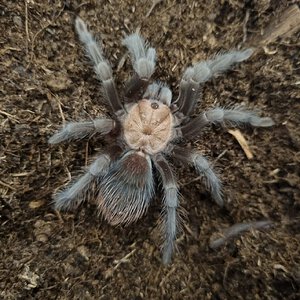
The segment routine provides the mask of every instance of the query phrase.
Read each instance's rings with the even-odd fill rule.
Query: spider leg
[[[197,117],[189,121],[188,123],[181,127],[182,136],[187,139],[189,139],[197,137],[203,128],[208,125],[214,123],[230,123],[234,125],[247,124],[256,127],[269,127],[275,124],[272,119],[268,117],[260,117],[254,112],[241,107],[238,107],[230,109],[217,108],[209,110],[203,113]]]
[[[136,100],[140,99],[145,89],[148,85],[155,68],[156,52],[154,48],[148,46],[144,39],[137,33],[135,33],[124,37],[123,43],[129,50],[133,66],[135,73],[130,79],[127,84],[125,90],[125,97]]]
[[[252,55],[253,51],[251,49],[247,49],[243,51],[232,51],[221,55],[217,55],[214,59],[200,62],[191,67],[188,67],[184,73],[181,81],[179,87],[179,96],[175,103],[177,106],[179,111],[186,115],[190,115],[192,112],[200,96],[201,89],[200,85],[216,75],[227,70],[235,63],[241,62],[247,59]]]
[[[111,130],[115,128],[115,123],[112,119],[104,118],[95,119],[90,121],[80,122],[71,122],[65,125],[61,130],[56,133],[47,141],[51,144],[55,144],[70,140],[76,140],[84,138],[90,136],[95,133],[103,135],[108,134]]]
[[[92,35],[88,30],[86,25],[84,21],[77,16],[75,24],[76,30],[79,36],[79,38],[84,45],[87,53],[94,65],[94,69],[98,79],[102,82],[103,92],[113,111],[116,112],[122,109],[123,107],[116,90],[111,67],[108,61],[104,58],[103,53],[101,47],[97,43]]]
[[[143,96],[143,98],[157,100],[170,107],[172,98],[172,93],[168,86],[164,84],[155,82],[148,86],[146,91]]]
[[[94,181],[100,178],[105,175],[109,167],[111,160],[110,156],[107,154],[102,154],[89,166],[88,171],[74,182],[69,184],[65,190],[61,191],[54,195],[54,205],[55,209],[60,210],[67,210],[72,209],[77,207],[86,200],[87,193],[91,186]]]
[[[164,233],[163,256],[163,263],[167,265],[170,261],[174,249],[177,229],[178,225],[177,215],[178,199],[178,194],[179,194],[177,185],[176,180],[171,168],[165,158],[160,154],[159,154],[154,157],[154,161],[155,165],[159,172],[161,176],[164,188]]]
[[[222,207],[224,203],[222,196],[222,185],[220,180],[214,172],[210,164],[207,159],[202,156],[199,152],[195,151],[187,151],[187,150],[177,146],[174,146],[172,153],[175,158],[180,160],[186,163],[191,163],[195,168],[198,173],[205,178],[206,183],[211,193],[213,199],[218,205]]]

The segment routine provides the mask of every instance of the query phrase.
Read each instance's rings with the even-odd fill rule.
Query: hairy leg
[[[223,206],[224,202],[222,198],[222,187],[221,182],[214,172],[210,164],[207,159],[202,156],[199,152],[195,151],[187,151],[187,150],[177,146],[175,146],[171,152],[175,158],[180,160],[183,162],[192,164],[200,175],[203,176],[210,191],[213,199],[219,206]]]
[[[95,119],[90,121],[80,122],[71,122],[65,125],[61,130],[56,133],[47,141],[51,144],[56,144],[60,143],[64,141],[75,140],[81,139],[92,135],[96,133],[103,135],[107,134],[115,128],[115,123],[112,119],[104,118]]]
[[[155,68],[156,52],[154,48],[148,46],[144,39],[138,34],[134,33],[126,37],[123,41],[123,45],[125,45],[129,50],[133,66],[135,73],[126,85],[125,96],[131,100],[139,100],[148,85]]]
[[[172,93],[170,89],[164,84],[155,82],[148,86],[147,90],[146,91],[143,96],[143,98],[157,100],[168,106],[172,105],[171,104],[172,97]]]
[[[102,154],[90,165],[86,173],[80,177],[74,182],[70,183],[65,190],[61,191],[54,195],[54,203],[55,209],[62,210],[66,210],[73,209],[77,207],[86,200],[87,194],[93,182],[98,179],[105,175],[109,167],[111,161],[110,156],[106,154]]]
[[[253,52],[251,49],[247,49],[243,51],[232,51],[221,55],[217,55],[214,59],[200,62],[191,67],[187,68],[183,75],[179,88],[180,90],[179,96],[175,103],[178,107],[179,111],[186,115],[190,115],[192,112],[200,96],[201,89],[200,85],[210,79],[214,76],[229,69],[232,65],[236,63],[241,62],[249,58]]]
[[[103,53],[101,48],[96,42],[92,35],[88,30],[86,25],[83,20],[78,17],[76,19],[75,27],[81,41],[84,45],[87,53],[94,65],[94,69],[98,79],[102,82],[103,92],[106,99],[109,103],[114,113],[123,108],[122,104],[118,96],[115,85],[112,73],[111,67],[108,61],[104,58]]]
[[[178,224],[177,216],[178,198],[178,193],[179,195],[177,184],[171,168],[165,158],[160,154],[159,154],[154,157],[154,163],[160,174],[162,179],[164,190],[164,209],[163,213],[164,221],[163,223],[164,229],[163,260],[163,263],[166,264],[170,262],[172,254],[174,249],[175,243]]]
[[[201,115],[195,118],[190,121],[185,125],[181,127],[182,134],[184,138],[189,139],[197,137],[201,132],[202,129],[206,126],[213,123],[229,123],[235,125],[248,124],[252,126],[259,127],[269,127],[275,124],[272,119],[268,117],[260,117],[253,111],[247,110],[241,107],[231,109],[215,108],[202,113]]]

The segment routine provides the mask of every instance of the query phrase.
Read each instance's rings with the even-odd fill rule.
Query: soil
[[[106,55],[112,63],[120,91],[132,70],[126,51],[121,44],[122,37],[138,28],[157,50],[158,60],[154,78],[168,82],[176,96],[178,92],[178,82],[183,71],[190,63],[209,58],[217,52],[257,45],[260,34],[281,11],[297,1],[270,0],[258,1],[223,0],[219,1],[161,1],[149,12],[152,1],[36,1],[32,0],[16,1],[2,0],[0,4],[0,102],[1,142],[0,261],[0,299],[300,299],[300,153],[299,32],[276,39],[269,44],[260,46],[252,57],[226,73],[205,84],[197,112],[216,105],[241,104],[260,111],[261,115],[272,117],[276,125],[268,129],[240,128],[255,158],[248,159],[237,141],[225,127],[212,126],[198,141],[185,146],[197,148],[214,163],[224,184],[225,208],[218,208],[193,170],[174,163],[182,196],[181,205],[186,212],[184,224],[177,241],[178,248],[170,265],[162,266],[159,233],[157,228],[162,202],[161,186],[157,184],[157,194],[148,213],[138,222],[125,228],[111,226],[99,217],[93,203],[86,203],[75,211],[58,213],[51,204],[53,193],[75,178],[103,147],[98,138],[50,147],[47,140],[65,121],[90,119],[108,112],[102,103],[99,84],[74,31],[74,19],[78,15],[88,23],[90,28],[103,43]],[[210,249],[210,241],[224,230],[236,224],[270,219],[273,226],[259,230],[254,229],[243,232],[216,249]]]

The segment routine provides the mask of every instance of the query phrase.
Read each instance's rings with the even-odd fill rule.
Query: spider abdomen
[[[139,219],[147,210],[154,193],[154,181],[152,171],[152,165],[150,157],[131,150],[123,155],[120,159],[114,162],[110,167],[99,183],[100,186],[99,193],[97,200],[99,209],[104,218],[112,225],[129,224]]]
[[[126,142],[131,149],[142,151],[151,155],[161,152],[172,138],[173,134],[173,117],[168,106],[160,102],[153,100],[143,99],[131,106],[124,120],[123,126],[124,130],[124,137]]]

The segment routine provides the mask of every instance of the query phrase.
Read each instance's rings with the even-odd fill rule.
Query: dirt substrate
[[[0,231],[0,299],[300,299],[300,190],[300,157],[299,32],[276,40],[259,48],[250,59],[204,85],[199,111],[217,105],[237,103],[259,110],[262,115],[272,117],[276,125],[270,129],[241,128],[241,132],[247,140],[254,158],[248,159],[234,137],[224,128],[213,126],[198,141],[186,146],[196,148],[214,162],[224,184],[225,208],[221,209],[213,202],[201,181],[193,179],[197,176],[193,170],[174,163],[182,195],[181,205],[186,212],[185,223],[177,241],[178,248],[170,266],[163,266],[161,262],[160,243],[157,221],[160,216],[162,194],[157,184],[157,196],[146,216],[132,226],[115,228],[99,218],[93,204],[87,203],[74,212],[56,213],[51,206],[52,194],[81,172],[102,147],[101,141],[95,137],[90,140],[50,147],[47,142],[49,136],[59,128],[63,121],[88,119],[107,113],[106,108],[101,103],[101,92],[97,80],[74,31],[74,20],[77,15],[81,16],[104,45],[106,56],[111,60],[120,90],[132,70],[126,52],[120,41],[124,35],[138,29],[157,48],[158,62],[154,78],[169,82],[176,97],[180,75],[188,64],[211,56],[217,52],[258,43],[260,35],[274,17],[294,2],[269,0],[259,1],[162,1],[149,13],[152,1],[15,1],[3,0],[0,4],[0,72],[1,172]],[[270,219],[274,227],[262,230],[250,230],[214,250],[209,247],[209,242],[225,229],[235,224]]]

